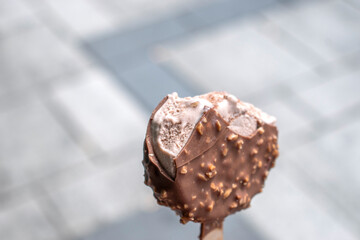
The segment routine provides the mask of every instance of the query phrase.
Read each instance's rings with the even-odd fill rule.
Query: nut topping
[[[204,128],[201,122],[199,123],[198,124],[196,127],[197,132],[201,135],[203,135],[203,132]]]
[[[186,174],[187,172],[187,167],[185,166],[183,166],[180,171],[181,174]]]
[[[216,129],[219,131],[221,131],[221,124],[218,119],[217,121],[216,119],[215,126],[216,124]]]
[[[228,189],[224,192],[223,198],[225,199],[228,198],[232,191],[232,188],[230,188]]]
[[[227,137],[227,140],[232,141],[237,140],[238,139],[238,135],[233,133],[231,134]]]

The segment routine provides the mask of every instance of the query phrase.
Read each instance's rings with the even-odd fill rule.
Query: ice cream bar
[[[176,93],[170,94],[163,99],[155,109],[150,118],[145,138],[143,163],[145,170],[145,183],[153,189],[155,197],[160,205],[168,206],[178,214],[182,223],[192,221],[202,223],[200,239],[216,234],[216,230],[221,229],[223,220],[227,215],[248,207],[253,196],[261,191],[270,169],[274,166],[274,162],[278,154],[276,119],[250,104],[240,101],[234,96],[225,92],[212,92],[200,96],[180,98]]]

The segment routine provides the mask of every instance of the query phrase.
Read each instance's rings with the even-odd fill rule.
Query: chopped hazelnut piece
[[[241,139],[237,141],[236,144],[237,149],[240,149],[238,150],[242,149],[242,148],[244,141]]]
[[[208,167],[210,171],[211,171],[215,170],[216,166],[215,168],[215,164],[214,166],[211,162],[209,165],[208,163]]]
[[[230,204],[230,208],[233,209],[237,207],[238,207],[238,203],[237,202],[233,202]]]
[[[262,145],[264,143],[264,139],[260,138],[262,139],[260,139],[257,141],[257,145]]]
[[[218,131],[221,131],[221,122],[220,124],[219,120],[216,120],[215,124]]]
[[[238,135],[233,133],[231,134],[227,137],[227,140],[232,141],[237,140],[238,139]]]
[[[231,188],[227,189],[224,193],[223,199],[224,197],[224,199],[228,198],[232,191],[232,189]]]
[[[258,153],[258,149],[256,148],[252,149],[252,150],[250,154],[252,156],[256,155]]]
[[[166,190],[162,190],[160,194],[161,199],[162,198],[166,198],[167,196],[167,191]]]
[[[183,166],[180,171],[181,174],[186,174],[187,172],[187,167],[185,166]]]
[[[258,130],[259,134],[263,134],[265,132],[263,127],[260,127]]]
[[[203,135],[203,132],[204,128],[201,122],[196,126],[196,128],[197,132],[201,135]]]
[[[225,147],[224,149],[223,147],[222,154],[224,157],[227,156],[228,150],[229,149]]]
[[[185,223],[189,222],[190,219],[189,219],[185,217],[181,217],[180,222],[183,224],[187,224]]]
[[[212,202],[207,206],[207,210],[211,212],[213,209],[215,202],[214,201],[210,201]]]
[[[217,173],[217,172],[215,169],[214,171],[208,172],[205,173],[205,175],[209,178],[210,178],[214,177]]]
[[[279,153],[277,149],[275,149],[272,153],[273,157],[276,157],[274,158],[278,157]]]
[[[196,102],[192,102],[190,105],[191,107],[196,108],[199,104],[199,103],[197,100]]]
[[[210,187],[212,190],[217,191],[218,189],[213,181],[210,185]]]
[[[198,177],[202,180],[207,181],[208,180],[203,174],[199,173],[198,172]]]

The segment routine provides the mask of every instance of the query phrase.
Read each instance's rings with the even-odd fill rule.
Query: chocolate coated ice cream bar
[[[261,192],[270,169],[274,166],[274,162],[278,154],[276,119],[250,104],[240,101],[234,96],[224,92],[212,92],[207,94],[193,97],[179,98],[176,93],[170,94],[163,99],[155,109],[150,118],[145,138],[144,151],[145,184],[153,189],[155,197],[160,205],[168,206],[178,214],[182,223],[192,221],[202,223],[200,239],[222,239],[222,223],[225,217],[238,211],[249,207],[252,197],[257,193]]]

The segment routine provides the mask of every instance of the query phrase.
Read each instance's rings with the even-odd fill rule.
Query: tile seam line
[[[40,89],[36,92],[38,96],[41,101],[41,103],[50,114],[56,123],[64,132],[69,139],[84,155],[86,159],[90,159],[94,155],[103,154],[104,150],[97,144],[95,140],[91,138],[83,128],[79,127],[77,123],[71,120],[71,118],[68,113],[64,110],[62,106],[53,99],[51,97],[49,94],[49,88],[45,89]],[[91,151],[87,150],[83,145],[81,140],[82,138],[81,133],[85,133],[87,141],[90,145]]]
[[[36,178],[30,180],[25,183],[16,186],[11,188],[0,191],[0,195],[4,195],[8,194],[12,192],[24,191],[24,189],[30,189],[32,185],[40,184],[41,186],[41,182],[51,179],[55,175],[59,176],[64,173],[69,172],[69,170],[83,166],[86,161],[82,161],[71,165],[64,167],[66,168],[59,169],[49,174]],[[124,146],[120,146],[110,152],[110,154],[106,154],[98,155],[91,157],[90,162],[88,162],[91,166],[96,167],[97,163],[95,162],[99,159],[107,159],[112,157],[108,155],[118,155],[117,153],[122,151],[123,149],[127,149],[128,146],[133,146],[137,141],[133,140]],[[97,173],[81,178],[81,180],[87,179],[96,175],[112,170],[107,166],[110,165],[116,168],[123,164],[129,163],[131,160],[120,161],[118,164],[113,164],[111,163],[107,165],[105,163],[104,169]],[[139,146],[143,145],[142,141]],[[4,208],[0,207],[0,209],[1,210]]]
[[[43,9],[35,9],[31,6],[31,2],[25,1],[27,6],[34,15],[36,19],[38,19],[42,25],[46,27],[59,41],[66,45],[70,43],[61,37],[63,31],[57,26],[50,21],[45,21],[46,17],[42,12],[44,11]],[[70,34],[73,37],[75,37],[76,42],[80,42],[82,38],[77,34],[70,33],[72,31],[76,33],[70,25],[66,23],[63,19],[46,1],[42,1],[42,3],[45,7],[45,9],[46,10],[51,12],[51,15],[55,16],[56,21],[60,23],[66,30],[66,32]],[[69,31],[70,28],[70,32]]]
[[[64,217],[59,210],[59,209],[50,196],[49,193],[40,186],[31,185],[30,188],[31,193],[33,196],[36,203],[41,210],[43,216],[47,222],[51,225],[59,239],[64,240],[71,240],[76,234],[67,223]],[[49,213],[50,208],[52,213]]]
[[[314,68],[323,64],[326,63],[326,60],[318,54],[310,47],[294,36],[279,25],[277,24],[262,13],[260,13],[264,18],[265,19],[278,29],[284,34],[286,35],[286,38],[291,39],[292,42],[296,43],[297,46],[301,49],[305,49],[307,53],[311,54],[310,58],[314,61],[319,61]],[[311,66],[309,66],[309,62],[307,62],[301,57],[295,55],[292,50],[288,50],[290,49],[283,46],[285,45],[279,44],[278,44],[270,37],[266,34],[257,29],[256,30],[256,31],[265,37],[292,56],[299,61],[308,66],[311,68]]]
[[[306,109],[306,113],[310,113],[311,116],[315,116],[317,118],[321,118],[321,114],[318,113],[316,109],[309,104],[305,102],[301,96],[296,92],[291,89],[286,83],[285,80],[279,82],[279,86],[289,92],[288,96],[290,101],[294,101],[300,104],[302,107],[301,109]],[[288,107],[291,109],[293,109],[292,104],[289,103],[289,101],[280,101],[282,102]],[[309,114],[307,114],[305,114],[304,110],[302,110],[299,112],[298,113],[305,117]]]
[[[256,12],[260,9],[268,8],[279,0],[274,0],[273,2],[260,5],[256,7],[252,7],[251,9],[244,12],[240,16],[239,12],[230,16],[226,16],[218,21],[214,22],[207,23],[200,27],[197,27],[193,29],[188,29],[184,23],[180,22],[179,23],[184,29],[184,33],[178,33],[173,35],[159,40],[151,41],[140,44],[133,49],[129,51],[125,51],[120,53],[107,55],[106,59],[123,56],[124,58],[128,55],[141,49],[148,49],[160,43],[165,43],[171,40],[176,37],[177,34],[181,39],[185,38],[189,33],[200,32],[206,31],[208,29],[220,28],[225,26],[232,22],[254,14],[261,14]],[[151,25],[139,25],[132,29],[128,29],[123,31],[122,36],[131,36],[135,32],[140,31],[144,31],[150,26],[154,26],[161,25],[160,23],[169,21],[176,20],[178,16],[182,16],[180,13],[169,18],[162,18],[159,20],[151,23]],[[93,42],[94,43],[104,40],[98,36],[89,39],[85,39],[82,41],[91,46]],[[110,39],[115,32],[114,31],[105,34],[105,39]],[[94,53],[94,50],[90,51]],[[236,1],[231,0],[235,3]],[[243,11],[242,9],[238,11]]]
[[[6,41],[8,40],[12,40],[10,39],[15,38],[20,35],[27,31],[30,31],[36,27],[36,23],[34,24],[32,23],[31,25],[26,27],[27,28],[20,28],[15,26],[15,28],[10,31],[6,32],[6,34],[4,35],[0,35],[0,42]]]
[[[140,44],[132,50],[128,52],[123,52],[119,54],[104,55],[95,48],[92,47],[91,39],[88,41],[83,41],[83,46],[89,50],[97,59],[100,64],[105,65],[107,70],[113,73],[117,78],[121,84],[127,88],[131,93],[131,94],[136,96],[136,91],[131,88],[121,76],[121,73],[117,73],[108,63],[109,58],[118,56],[121,59],[126,59],[126,55],[132,52],[142,50],[141,52],[145,52],[145,50],[160,43],[169,41],[177,35],[183,38],[187,36],[189,32],[200,32],[210,28],[226,26],[231,20],[238,19],[242,18],[251,14],[256,14],[256,10],[270,7],[273,4],[277,1],[270,1],[255,7],[253,5],[246,13],[246,9],[244,15],[234,14],[229,17],[225,17],[226,21],[221,20],[220,23],[218,22],[209,23],[200,28],[194,29],[187,29],[184,25],[180,23],[185,30],[183,33],[178,33],[161,39]],[[188,82],[181,78],[174,76],[173,71],[169,74],[169,70],[152,62],[153,66],[158,66],[169,75],[177,82],[183,85],[185,89],[192,93],[197,91],[191,88],[190,89]],[[138,26],[137,28],[129,30],[128,35],[130,35],[142,29],[144,30],[150,26]],[[167,19],[160,19],[159,21],[155,21],[152,25],[161,25],[160,23],[164,22]],[[151,107],[142,101],[140,99],[139,102],[151,111]],[[176,19],[179,14],[178,14],[171,17],[170,19]],[[97,42],[102,41],[97,38],[92,42]],[[108,39],[109,35],[104,38]],[[242,9],[238,11],[244,11]]]
[[[60,23],[60,25],[64,27],[62,28],[66,29],[66,33],[70,34],[72,40],[69,41],[62,37],[62,34],[64,31],[51,21],[46,21],[47,17],[43,15],[44,9],[35,9],[29,1],[25,1],[24,5],[26,5],[34,16],[40,23],[43,27],[47,29],[57,40],[67,48],[72,46],[76,50],[78,50],[81,58],[90,59],[87,55],[88,51],[86,52],[83,51],[83,48],[81,48],[82,43],[85,40],[75,32],[75,34],[70,32],[73,30],[64,20],[60,17],[47,2],[41,2],[45,7],[45,9],[50,11],[55,18],[55,21]],[[79,71],[84,71],[85,69],[94,65],[94,61],[85,61],[85,65],[81,67],[81,69],[73,70],[70,72]]]
[[[356,120],[360,119],[360,114],[353,114],[351,113],[355,111],[354,110],[360,109],[360,102],[348,106],[345,110],[341,110],[336,113],[330,117],[336,116],[346,116],[346,120],[347,119],[345,123],[348,123],[350,117],[351,118],[355,118],[355,121]],[[343,124],[339,124],[337,118],[333,118],[330,122],[330,124],[334,125],[335,123],[335,128],[330,128],[333,130],[331,131],[323,131],[322,133],[314,135],[313,138],[309,139],[306,141],[296,145],[298,147],[300,147],[306,144],[312,143],[317,140],[321,138],[326,136],[332,132],[338,130]],[[315,120],[311,121],[310,122],[311,127],[314,128],[314,125],[320,123],[329,118],[325,116],[321,116],[321,117]],[[297,133],[303,132],[303,130],[299,129],[298,130],[288,133],[284,136],[284,138],[288,138],[288,136],[293,136]]]
[[[156,64],[159,68],[160,68],[167,74],[171,76],[174,76],[174,79],[180,84],[185,87],[184,88],[188,90],[188,92],[192,94],[192,96],[193,96],[206,93],[206,89],[199,84],[195,83],[191,84],[192,81],[193,80],[183,76],[182,73],[177,70],[177,69],[170,65],[160,63]],[[187,96],[182,96],[185,97]]]
[[[146,111],[150,114],[152,110],[152,107],[146,103],[145,103],[140,99],[136,97],[138,95],[136,91],[128,84],[126,82],[121,75],[121,73],[119,73],[109,64],[107,60],[103,58],[103,56],[96,51],[93,51],[89,45],[87,44],[89,43],[83,42],[86,44],[82,45],[89,50],[97,62],[108,71],[111,75],[112,76],[111,81],[115,83],[118,87],[123,87],[129,91],[131,97],[136,103],[139,107],[140,108]]]
[[[14,89],[9,89],[4,92],[0,94],[0,101],[3,99],[9,98],[9,96],[14,96],[21,101],[27,97],[22,95],[23,92],[32,92],[35,96],[37,91],[42,91],[39,89],[44,88],[48,88],[51,86],[56,85],[59,81],[63,81],[64,78],[76,76],[82,73],[89,68],[93,67],[93,66],[92,62],[91,64],[87,65],[80,69],[64,71],[56,76],[54,76],[46,78],[34,80],[34,83],[31,84],[27,86],[23,86],[17,87]],[[0,112],[3,111],[7,111],[9,108],[6,106],[0,106]],[[28,95],[26,96],[32,96],[30,95],[32,94]]]
[[[337,198],[331,195],[328,191],[324,190],[324,189],[319,181],[310,174],[300,165],[296,163],[296,161],[292,163],[291,168],[294,170],[299,170],[305,174],[310,181],[307,181],[315,184],[316,189],[322,191],[318,191],[320,194],[330,200],[330,204],[331,210],[339,209],[343,212],[345,212],[346,213],[342,215],[349,217],[350,215],[351,221],[349,221],[349,223],[351,222],[360,223],[360,220],[349,210],[341,204]],[[338,224],[348,231],[353,235],[358,236],[360,236],[360,230],[356,231],[353,224],[352,227],[348,227],[347,224],[342,223],[344,222],[338,222]],[[335,220],[336,220],[336,215],[331,212],[329,213],[326,208],[327,207],[322,207],[319,201],[317,200],[313,200],[311,199],[315,204],[320,206],[323,211],[324,212],[330,217]],[[309,194],[310,192],[306,191],[301,185],[298,189],[303,192],[306,196],[311,197]],[[295,185],[299,185],[297,181],[291,178],[290,177],[290,181],[292,181]]]

